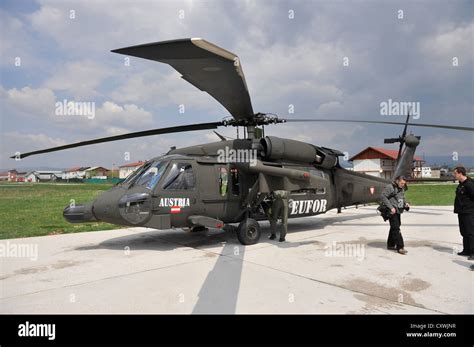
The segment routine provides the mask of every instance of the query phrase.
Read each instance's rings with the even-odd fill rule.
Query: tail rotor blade
[[[404,129],[401,136],[400,141],[399,150],[398,152],[396,161],[398,162],[400,158],[402,150],[404,144],[404,140],[407,132],[408,122],[409,124],[409,119],[410,115],[409,112],[408,112],[405,124]]]

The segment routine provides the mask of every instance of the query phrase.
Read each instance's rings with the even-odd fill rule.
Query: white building
[[[84,179],[86,174],[86,170],[90,167],[74,167],[64,171],[61,176],[63,180],[76,179]]]
[[[133,172],[144,164],[144,162],[140,161],[138,162],[136,162],[119,166],[119,177],[120,179],[124,179],[128,176]]]
[[[441,176],[441,170],[439,169],[434,169],[430,167],[417,167],[413,170],[414,176],[414,177],[419,178],[440,178]]]
[[[105,179],[107,179],[107,178],[109,171],[109,170],[103,167],[91,167],[85,170],[85,178]]]
[[[368,147],[349,159],[353,164],[353,171],[359,172],[370,175],[387,179],[392,179],[396,164],[397,154],[398,156],[398,150],[392,150],[376,147]],[[420,157],[414,157],[415,167],[421,166],[422,160]]]
[[[62,171],[54,171],[38,170],[36,171],[32,171],[26,174],[25,177],[25,181],[28,182],[52,182],[62,178]]]
[[[424,178],[431,178],[432,176],[431,167],[421,167],[421,177]]]

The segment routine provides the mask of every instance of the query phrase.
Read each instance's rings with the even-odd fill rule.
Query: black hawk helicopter
[[[339,163],[340,151],[299,141],[264,135],[264,126],[289,122],[348,122],[378,124],[404,125],[403,133],[397,138],[385,139],[385,143],[400,142],[397,163],[394,174],[410,176],[416,148],[421,138],[407,133],[409,115],[405,123],[382,121],[330,119],[284,119],[272,114],[254,113],[241,64],[236,55],[200,38],[191,38],[152,43],[118,49],[111,52],[157,61],[171,65],[187,81],[199,89],[208,93],[226,108],[232,116],[221,121],[177,126],[141,131],[80,142],[26,153],[18,153],[11,158],[21,159],[33,155],[100,143],[155,135],[212,129],[223,126],[244,127],[244,137],[229,140],[218,134],[222,141],[177,149],[173,148],[165,155],[150,159],[123,181],[102,194],[92,202],[81,205],[67,206],[63,213],[65,219],[72,223],[100,221],[127,226],[142,226],[156,229],[187,228],[198,230],[205,228],[221,228],[230,223],[240,223],[237,232],[238,240],[245,245],[257,243],[260,237],[259,220],[267,219],[263,205],[273,191],[282,190],[289,191],[289,218],[311,216],[324,213],[332,209],[377,201],[381,190],[390,182],[384,179],[343,169]],[[410,124],[415,126],[474,131],[471,127],[428,124]],[[232,154],[236,159],[240,152],[240,160],[232,160]]]

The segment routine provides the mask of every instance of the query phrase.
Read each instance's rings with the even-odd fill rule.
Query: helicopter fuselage
[[[121,183],[100,195],[94,202],[84,205],[65,207],[64,218],[73,223],[81,222],[100,221],[127,226],[141,226],[159,229],[181,228],[198,226],[220,228],[229,223],[237,223],[248,217],[258,220],[266,219],[263,207],[269,194],[275,190],[281,189],[289,191],[289,218],[305,217],[321,214],[335,208],[377,201],[382,189],[390,181],[350,171],[339,166],[336,151],[313,146],[321,163],[325,161],[320,156],[329,156],[332,167],[310,163],[285,160],[283,151],[298,152],[297,148],[291,147],[302,145],[300,152],[304,151],[305,146],[311,145],[291,140],[279,139],[285,141],[286,149],[280,151],[283,159],[273,160],[268,158],[268,149],[254,145],[262,142],[247,139],[223,141],[185,148],[172,150],[166,155],[149,160]],[[243,162],[235,160],[225,160],[219,155],[225,150],[230,153],[229,148],[237,150],[256,150],[259,155],[254,161]],[[278,138],[272,138],[274,147]]]

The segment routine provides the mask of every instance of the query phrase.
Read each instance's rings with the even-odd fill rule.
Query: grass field
[[[62,216],[63,209],[74,199],[76,204],[92,201],[98,195],[112,186],[108,184],[59,184],[37,183],[0,183],[0,239],[38,236],[122,228],[123,227],[104,223],[71,224],[65,221]],[[407,199],[413,205],[453,205],[456,184],[427,184],[411,184],[407,193]]]
[[[430,205],[445,206],[454,204],[455,192],[458,183],[442,183],[440,184],[426,183],[424,184],[410,184],[406,196],[407,200],[413,205]]]
[[[71,224],[65,221],[62,215],[63,209],[74,199],[76,204],[87,202],[92,200],[103,191],[108,189],[112,185],[92,184],[66,184],[60,185],[44,183],[0,183],[0,239],[47,235],[119,228],[119,226],[103,223]]]

